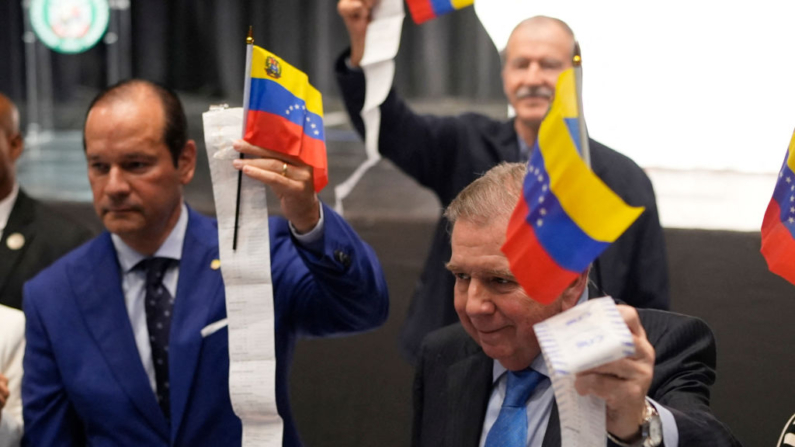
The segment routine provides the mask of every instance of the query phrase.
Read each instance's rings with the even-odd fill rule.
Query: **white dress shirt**
[[[146,258],[123,242],[119,236],[112,234],[111,238],[116,251],[121,270],[122,284],[126,308],[129,316],[140,358],[148,377],[152,390],[156,392],[156,382],[144,302],[145,298],[146,274],[143,270],[134,268],[140,261]],[[152,257],[162,257],[177,260],[167,268],[163,280],[163,285],[175,300],[179,275],[179,264],[188,223],[188,213],[187,206],[183,203],[178,221],[165,241]],[[315,227],[309,232],[302,235],[297,234],[291,223],[290,228],[294,236],[301,244],[310,248],[316,248],[312,245],[321,240],[324,234],[324,222],[323,209],[321,204],[320,209],[320,219]]]
[[[12,210],[18,196],[19,189],[19,185],[15,183],[10,194],[5,198],[0,201],[0,238],[2,238],[3,232],[6,226]]]
[[[538,447],[542,446],[547,429],[554,399],[554,391],[551,384],[547,367],[543,359],[543,355],[539,354],[531,363],[530,368],[548,377],[539,383],[531,395],[526,405],[528,425],[527,447]],[[484,447],[488,433],[498,417],[506,393],[507,381],[507,369],[497,361],[493,362],[493,384],[481,435],[479,446]],[[668,447],[678,447],[678,430],[673,415],[668,409],[647,397],[648,401],[655,407],[660,415],[662,424],[664,445]],[[576,304],[580,304],[588,299],[588,292],[587,287]]]
[[[8,385],[10,394],[0,418],[0,447],[19,447],[23,431],[22,405],[21,398],[21,383],[23,372],[23,366],[22,362],[25,346],[24,332],[25,328],[25,321],[24,314],[19,310],[0,305],[0,371],[9,381]]]

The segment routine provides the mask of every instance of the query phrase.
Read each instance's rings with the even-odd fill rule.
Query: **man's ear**
[[[17,133],[14,137],[10,139],[9,143],[10,151],[10,157],[12,162],[16,162],[16,161],[21,155],[24,149],[24,140],[21,133]]]
[[[568,310],[576,305],[584,290],[588,283],[588,277],[590,270],[590,266],[586,271],[580,274],[563,293],[561,303],[562,307],[562,311]]]
[[[182,150],[178,158],[177,168],[180,178],[182,184],[185,185],[191,181],[194,175],[196,163],[197,151],[196,145],[194,140],[188,140]]]

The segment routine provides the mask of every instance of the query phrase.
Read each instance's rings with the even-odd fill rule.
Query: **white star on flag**
[[[543,225],[543,221],[542,219],[538,219],[537,222],[537,226],[539,227]]]

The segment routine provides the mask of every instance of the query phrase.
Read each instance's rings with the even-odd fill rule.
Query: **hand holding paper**
[[[372,18],[371,12],[375,0],[340,0],[338,4],[338,12],[343,19],[347,28],[351,43],[351,49],[350,62],[352,66],[358,67],[364,54],[365,46],[365,38],[367,30]]]
[[[620,305],[617,308],[631,333],[635,347],[635,354],[577,374],[575,387],[580,395],[593,395],[605,400],[606,406],[607,431],[622,439],[630,439],[637,433],[643,417],[646,396],[652,380],[655,357],[654,349],[648,340],[645,331],[640,322],[637,311],[630,306]]]
[[[279,199],[283,214],[293,225],[298,233],[306,233],[315,227],[320,217],[318,199],[314,189],[313,168],[297,159],[289,156],[252,145],[243,140],[239,140],[234,143],[235,150],[246,155],[245,159],[237,159],[233,161],[235,168],[242,170],[244,174],[271,187],[273,191]]]

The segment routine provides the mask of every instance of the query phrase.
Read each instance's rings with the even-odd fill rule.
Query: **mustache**
[[[106,213],[120,210],[135,211],[142,212],[142,207],[138,205],[133,204],[122,201],[115,201],[111,200],[110,203],[106,204],[101,207],[102,214],[106,214]]]
[[[534,98],[551,99],[554,94],[554,89],[546,86],[522,86],[516,90],[516,99]]]

